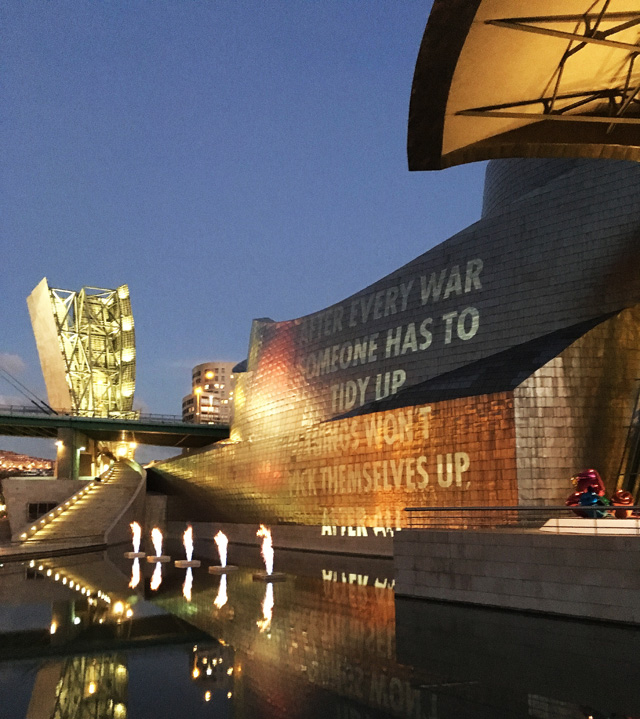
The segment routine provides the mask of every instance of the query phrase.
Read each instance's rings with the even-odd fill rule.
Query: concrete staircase
[[[122,461],[116,463],[103,477],[101,482],[92,482],[72,498],[59,505],[51,512],[35,522],[28,530],[28,535],[22,543],[22,547],[45,544],[53,548],[63,546],[96,546],[106,544],[108,532],[130,502],[144,481],[143,476],[128,463]]]

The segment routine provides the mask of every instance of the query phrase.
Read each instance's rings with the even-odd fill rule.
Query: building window
[[[29,521],[33,521],[48,513],[56,507],[59,504],[55,502],[47,502],[43,503],[41,502],[39,503],[28,503],[28,517]]]

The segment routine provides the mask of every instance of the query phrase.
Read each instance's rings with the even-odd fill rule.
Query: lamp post
[[[194,393],[196,396],[196,423],[200,423],[201,399],[202,389],[201,385],[194,388]]]

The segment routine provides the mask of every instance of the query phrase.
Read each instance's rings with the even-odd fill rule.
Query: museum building
[[[254,320],[246,371],[236,376],[235,415],[229,441],[165,461],[156,467],[181,494],[197,498],[205,519],[246,523],[258,521],[320,525],[403,527],[405,506],[561,505],[571,490],[570,477],[586,467],[598,468],[610,489],[615,489],[640,375],[640,167],[634,162],[583,159],[492,160],[487,168],[482,219],[354,296],[316,313],[289,321]]]

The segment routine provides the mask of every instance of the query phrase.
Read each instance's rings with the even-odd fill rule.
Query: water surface
[[[270,584],[253,578],[262,565],[257,549],[231,547],[230,560],[240,568],[225,577],[209,575],[207,567],[216,560],[203,558],[203,566],[190,572],[164,564],[151,589],[154,567],[142,560],[138,586],[132,561],[124,558],[122,547],[108,552],[3,565],[0,570],[0,716],[4,719],[41,719],[199,717],[382,719],[442,719],[517,718],[558,719],[640,717],[640,630],[395,598],[391,561],[280,551],[276,556],[276,570],[285,573],[285,581]],[[176,557],[182,557],[178,546],[169,548]]]

